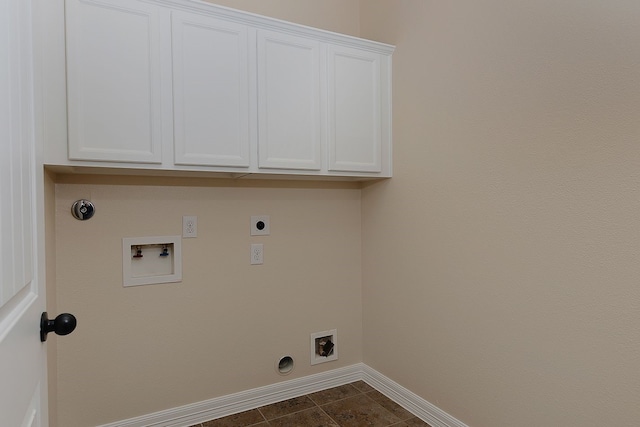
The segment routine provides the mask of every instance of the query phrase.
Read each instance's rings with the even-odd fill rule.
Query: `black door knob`
[[[46,341],[48,332],[54,332],[58,335],[68,335],[76,329],[77,322],[76,318],[72,314],[66,313],[60,314],[53,320],[48,319],[48,316],[47,312],[43,312],[41,316],[40,327],[40,338],[41,342]]]

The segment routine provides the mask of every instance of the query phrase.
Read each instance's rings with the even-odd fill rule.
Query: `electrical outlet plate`
[[[270,235],[270,217],[267,215],[259,215],[257,216],[251,216],[251,221],[250,228],[252,237],[253,236]]]
[[[197,216],[183,216],[183,229],[182,238],[193,238],[197,237]]]
[[[263,248],[263,244],[251,244],[251,253],[250,264],[253,265],[259,265],[263,264],[263,254],[264,250]]]
[[[310,334],[310,343],[311,365],[314,365],[326,362],[333,361],[338,359],[338,348],[337,329],[323,331]],[[334,344],[328,354],[322,354],[322,345],[328,341]]]

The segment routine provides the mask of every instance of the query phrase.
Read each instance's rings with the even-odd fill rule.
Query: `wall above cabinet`
[[[44,128],[44,161],[49,166],[120,169],[133,173],[195,172],[236,176],[332,179],[371,179],[392,177],[391,97],[391,59],[393,46],[289,23],[192,0],[54,0],[38,7],[38,15],[43,17],[35,43],[42,59],[36,64],[41,76]]]

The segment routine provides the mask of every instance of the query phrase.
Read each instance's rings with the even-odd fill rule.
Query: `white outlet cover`
[[[183,229],[182,238],[197,238],[197,216],[183,216]]]
[[[251,253],[250,264],[253,265],[262,265],[264,262],[264,248],[263,244],[251,244]]]
[[[267,215],[259,215],[257,216],[251,216],[251,222],[250,227],[252,237],[253,236],[270,235],[270,217]]]

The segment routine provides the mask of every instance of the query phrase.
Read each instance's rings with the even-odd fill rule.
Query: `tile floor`
[[[392,427],[430,426],[361,380],[353,383],[295,398],[241,413],[191,426],[192,427],[349,427],[369,426],[374,427]]]

